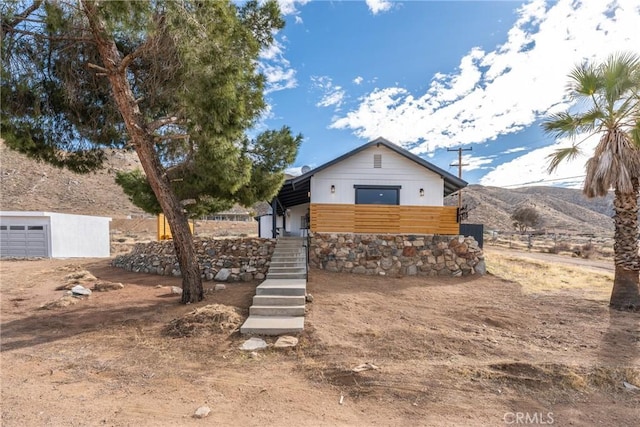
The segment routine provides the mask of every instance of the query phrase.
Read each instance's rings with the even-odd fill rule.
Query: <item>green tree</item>
[[[535,208],[531,207],[520,207],[514,211],[510,218],[514,221],[513,226],[522,234],[527,231],[528,228],[534,228],[541,224],[541,220],[540,216],[538,212]]]
[[[640,173],[640,57],[636,54],[625,53],[612,55],[601,64],[583,64],[576,67],[569,76],[568,94],[571,99],[576,101],[578,110],[564,112],[550,116],[543,124],[544,130],[558,137],[575,137],[579,135],[600,135],[600,140],[586,164],[586,174],[583,191],[587,197],[605,196],[610,189],[614,189],[614,218],[615,232],[614,237],[615,275],[610,304],[615,309],[640,308],[640,292],[639,281],[640,259],[638,255],[638,196]],[[549,170],[554,171],[563,160],[574,158],[580,151],[580,141],[567,148],[557,150],[550,158]]]
[[[2,18],[2,104],[1,131],[7,145],[38,159],[79,172],[89,172],[101,167],[104,157],[103,147],[128,147],[136,151],[144,170],[117,178],[135,203],[149,211],[163,211],[172,229],[174,247],[183,278],[182,303],[195,302],[204,298],[199,267],[187,221],[189,212],[215,210],[235,202],[247,204],[274,194],[283,179],[283,170],[295,157],[301,138],[292,136],[288,128],[264,133],[251,140],[244,136],[266,108],[263,96],[264,78],[257,70],[259,52],[273,43],[273,33],[284,25],[275,1],[249,1],[240,7],[229,1],[187,1],[157,0],[151,1],[37,0],[30,2],[3,2],[0,6]]]

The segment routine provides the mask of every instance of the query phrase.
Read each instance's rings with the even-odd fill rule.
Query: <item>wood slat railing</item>
[[[459,234],[459,228],[456,207],[448,206],[408,206],[374,205],[322,204],[311,203],[310,208],[310,224],[312,232],[340,232],[363,233],[400,234],[431,234],[454,235]]]

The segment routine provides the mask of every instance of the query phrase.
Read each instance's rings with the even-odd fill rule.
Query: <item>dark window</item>
[[[369,204],[392,205],[399,205],[399,196],[400,186],[355,186],[356,196],[355,200],[356,204]]]
[[[10,226],[9,229],[12,230],[25,230],[25,226]]]
[[[7,226],[3,225],[1,227],[0,225],[0,230],[7,230]]]
[[[28,226],[28,230],[42,230],[44,229],[43,226]]]

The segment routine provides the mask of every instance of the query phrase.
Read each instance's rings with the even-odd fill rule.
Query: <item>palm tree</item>
[[[614,236],[615,274],[610,306],[617,309],[640,309],[640,288],[639,281],[640,259],[638,252],[638,202],[640,171],[640,55],[629,53],[613,54],[604,62],[598,65],[586,64],[579,65],[570,73],[567,95],[576,102],[576,112],[567,111],[550,116],[542,125],[545,131],[557,137],[575,137],[579,135],[601,135],[591,158],[585,163],[586,173],[583,191],[587,197],[605,196],[612,187],[614,191]],[[563,160],[574,158],[580,151],[581,140],[568,148],[558,149],[550,156],[549,171],[554,171]]]

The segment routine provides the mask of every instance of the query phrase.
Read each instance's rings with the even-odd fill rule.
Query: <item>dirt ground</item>
[[[279,350],[270,348],[255,355],[237,349],[246,338],[237,333],[173,339],[163,333],[170,321],[201,306],[214,303],[237,307],[246,317],[257,283],[228,284],[225,290],[213,291],[214,282],[206,282],[207,300],[195,305],[181,306],[169,286],[181,284],[179,279],[129,273],[110,267],[109,260],[4,260],[0,262],[1,330],[1,422],[3,426],[185,426],[194,425],[299,426],[340,425],[492,426],[528,424],[570,426],[632,426],[640,424],[640,387],[640,314],[608,311],[606,297],[594,297],[575,288],[534,293],[524,292],[520,284],[503,280],[497,270],[482,278],[395,278],[354,276],[311,270],[307,289],[315,299],[308,305],[304,332],[296,349]],[[64,292],[55,290],[70,271],[85,268],[99,279],[124,283],[123,290],[97,292],[71,306],[53,310],[38,309],[42,304],[60,298]],[[192,417],[197,408],[206,404],[213,411],[205,420]],[[367,362],[379,368],[354,374],[351,368]]]

